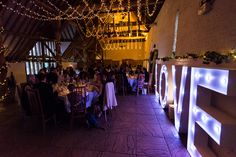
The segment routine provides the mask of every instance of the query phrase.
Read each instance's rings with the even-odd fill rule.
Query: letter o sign
[[[162,108],[166,108],[165,107],[167,103],[168,87],[168,73],[166,65],[162,65],[160,73],[159,86],[159,97],[160,103],[162,107]],[[165,81],[164,94],[163,98],[162,96],[162,87],[163,89],[162,85],[162,81]],[[164,76],[164,80],[162,80],[163,76],[162,78],[162,74]]]

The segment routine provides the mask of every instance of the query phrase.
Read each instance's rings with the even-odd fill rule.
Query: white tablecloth
[[[113,82],[109,82],[107,83],[106,83],[105,87],[104,102],[104,109],[103,109],[104,111],[108,109],[112,109],[114,107],[118,105],[117,102],[115,93],[114,86]]]

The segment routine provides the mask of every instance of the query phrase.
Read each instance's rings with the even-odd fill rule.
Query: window
[[[173,44],[172,51],[174,54],[175,55],[176,50],[177,36],[178,28],[179,16],[179,12],[178,10],[176,16],[175,21],[174,34],[174,39]]]
[[[30,60],[25,63],[26,69],[26,74],[28,75],[33,74],[38,74],[39,70],[43,68],[43,67],[48,68],[53,67],[51,66],[56,67],[56,62],[54,58],[52,58],[56,55],[55,52],[55,42],[48,41],[46,42],[37,42],[33,48],[29,51],[29,56],[28,54],[29,59]],[[44,59],[43,56],[43,52],[44,54]]]

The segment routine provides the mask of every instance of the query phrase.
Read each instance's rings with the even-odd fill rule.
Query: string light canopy
[[[19,28],[14,28],[9,25],[6,25],[6,34],[15,34],[20,37],[24,35],[26,41],[30,38],[37,40],[51,40],[58,41],[57,34],[55,31],[59,32],[63,32],[66,25],[69,25],[75,28],[74,34],[70,35],[69,38],[63,38],[59,39],[59,42],[77,40],[76,37],[85,38],[96,38],[99,42],[103,50],[114,49],[119,49],[123,48],[130,49],[134,46],[137,50],[142,47],[141,42],[145,41],[148,32],[155,19],[155,18],[164,2],[164,0],[11,0],[13,1],[0,0],[0,7],[2,8],[2,12],[8,17],[10,15],[17,19],[23,19],[30,21],[35,24],[35,30],[32,25],[32,29],[40,35],[35,36],[33,35],[27,35],[33,31],[24,32],[26,31],[19,32]],[[7,60],[14,59],[16,55],[11,54],[17,49],[8,47],[10,51],[7,56]],[[53,25],[61,22],[61,30],[56,26]],[[22,56],[23,60],[24,55],[18,54],[18,56]],[[32,23],[28,22],[30,27]],[[25,45],[24,49],[28,49]],[[3,42],[9,41],[7,39]]]
[[[112,16],[112,8],[117,6],[117,2],[119,7],[123,7],[129,12],[131,9],[131,4],[130,0],[124,1],[126,0],[110,0],[105,2],[105,0],[100,0],[100,3],[97,4],[91,3],[87,0],[83,0],[81,1],[83,2],[78,5],[74,6],[67,1],[68,0],[63,0],[61,1],[65,7],[62,8],[64,9],[59,8],[55,3],[55,1],[49,0],[44,0],[40,3],[39,0],[29,0],[29,3],[33,5],[34,6],[30,8],[25,5],[21,2],[14,0],[5,3],[1,0],[0,2],[0,6],[5,9],[16,14],[37,20],[45,21],[66,20],[76,20],[74,19],[80,20],[98,18],[102,21],[102,13],[106,13],[108,16]],[[153,16],[157,8],[158,4],[158,0],[155,0],[151,12],[150,3],[154,2],[150,0],[137,0],[136,3],[132,1],[132,5],[136,5],[137,7],[137,15],[140,21],[141,19],[141,14],[142,4],[146,5],[144,7],[145,11],[148,16]],[[13,4],[19,7],[13,9],[12,4]],[[45,7],[42,6],[41,3],[43,3]],[[47,8],[51,8],[50,10]]]
[[[157,8],[159,0],[126,0],[128,1],[122,0],[96,0],[91,2],[90,0],[83,0],[79,2],[72,0],[71,1],[65,0],[58,1],[46,0],[38,1],[40,0],[29,0],[26,4],[22,1],[14,0],[10,1],[6,1],[0,0],[0,7],[6,10],[21,16],[24,16],[36,20],[45,21],[78,20],[83,22],[86,28],[85,34],[87,38],[92,36],[98,38],[102,36],[106,35],[105,31],[110,29],[106,27],[109,22],[110,24],[110,19],[114,19],[115,13],[113,12],[130,13],[131,11],[136,13],[138,23],[141,23],[142,19],[144,19],[143,15],[153,16]],[[152,9],[149,7],[151,3]],[[120,31],[118,31],[112,31],[116,33]]]

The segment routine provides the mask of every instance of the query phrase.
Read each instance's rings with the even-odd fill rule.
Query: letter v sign
[[[190,84],[191,68],[190,68],[186,66],[172,65],[173,86],[173,88],[174,106],[175,126],[178,132],[185,133],[187,133],[188,126],[188,122],[189,104],[190,88]]]

